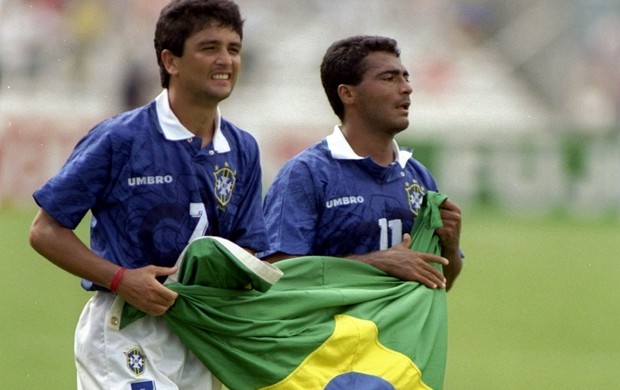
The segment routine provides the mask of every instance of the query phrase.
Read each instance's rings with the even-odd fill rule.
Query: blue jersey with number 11
[[[436,184],[429,171],[413,158],[410,151],[400,150],[395,146],[396,161],[387,167],[379,166],[370,159],[356,156],[337,126],[333,134],[289,161],[278,174],[266,196],[264,206],[268,233],[270,238],[270,250],[258,254],[263,257],[278,252],[290,255],[346,256],[352,254],[361,254],[386,249],[402,241],[403,234],[410,232],[424,194],[429,190],[437,191]]]

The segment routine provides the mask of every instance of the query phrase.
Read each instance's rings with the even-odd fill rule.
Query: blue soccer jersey
[[[261,206],[261,174],[258,145],[251,135],[218,116],[214,137],[211,145],[201,148],[201,140],[182,126],[170,109],[167,92],[165,91],[148,105],[104,121],[92,129],[77,145],[60,172],[34,193],[35,201],[59,223],[68,228],[74,229],[90,209],[92,213],[91,228],[91,248],[96,254],[126,268],[136,268],[148,265],[173,266],[179,255],[191,239],[205,235],[221,236],[241,246],[260,251],[267,248],[267,238]]]
[[[290,255],[309,255],[342,256],[365,253],[386,249],[402,241],[403,234],[410,232],[424,194],[429,190],[437,191],[436,183],[428,170],[412,157],[412,153],[395,145],[396,161],[387,167],[379,166],[370,159],[357,156],[347,142],[340,129],[336,127],[334,133],[289,161],[277,175],[265,198],[264,208],[271,249],[258,255],[262,257],[278,252]]]

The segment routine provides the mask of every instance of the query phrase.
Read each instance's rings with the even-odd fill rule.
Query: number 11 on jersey
[[[396,245],[402,241],[402,222],[400,219],[390,220],[389,221],[385,218],[381,218],[378,222],[380,229],[380,250],[384,250]]]

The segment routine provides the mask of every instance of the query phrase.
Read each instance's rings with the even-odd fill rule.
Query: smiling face
[[[194,100],[216,104],[230,95],[235,85],[241,62],[240,54],[242,45],[240,35],[228,26],[210,25],[190,36],[185,42],[182,56],[178,57],[168,51],[164,51],[163,55],[167,70],[170,75],[170,87]]]
[[[357,111],[358,115],[371,127],[378,131],[395,134],[407,128],[409,124],[408,118],[412,89],[409,83],[409,73],[396,55],[386,52],[376,51],[368,54],[364,59],[365,71],[362,81],[358,85],[350,86],[354,99],[351,108]]]

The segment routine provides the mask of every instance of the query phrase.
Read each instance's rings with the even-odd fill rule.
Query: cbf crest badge
[[[214,191],[215,195],[219,202],[220,207],[225,207],[228,203],[232,197],[232,195],[236,181],[236,172],[232,170],[227,162],[226,162],[223,168],[218,167],[220,166],[216,166],[214,172],[215,181],[214,186]]]
[[[417,215],[418,211],[422,204],[425,192],[423,188],[414,180],[412,184],[405,183],[406,187],[405,189],[407,194],[410,209],[414,215]]]
[[[139,376],[143,374],[145,370],[146,366],[146,357],[142,350],[137,347],[133,347],[125,353],[127,367],[134,375]]]

